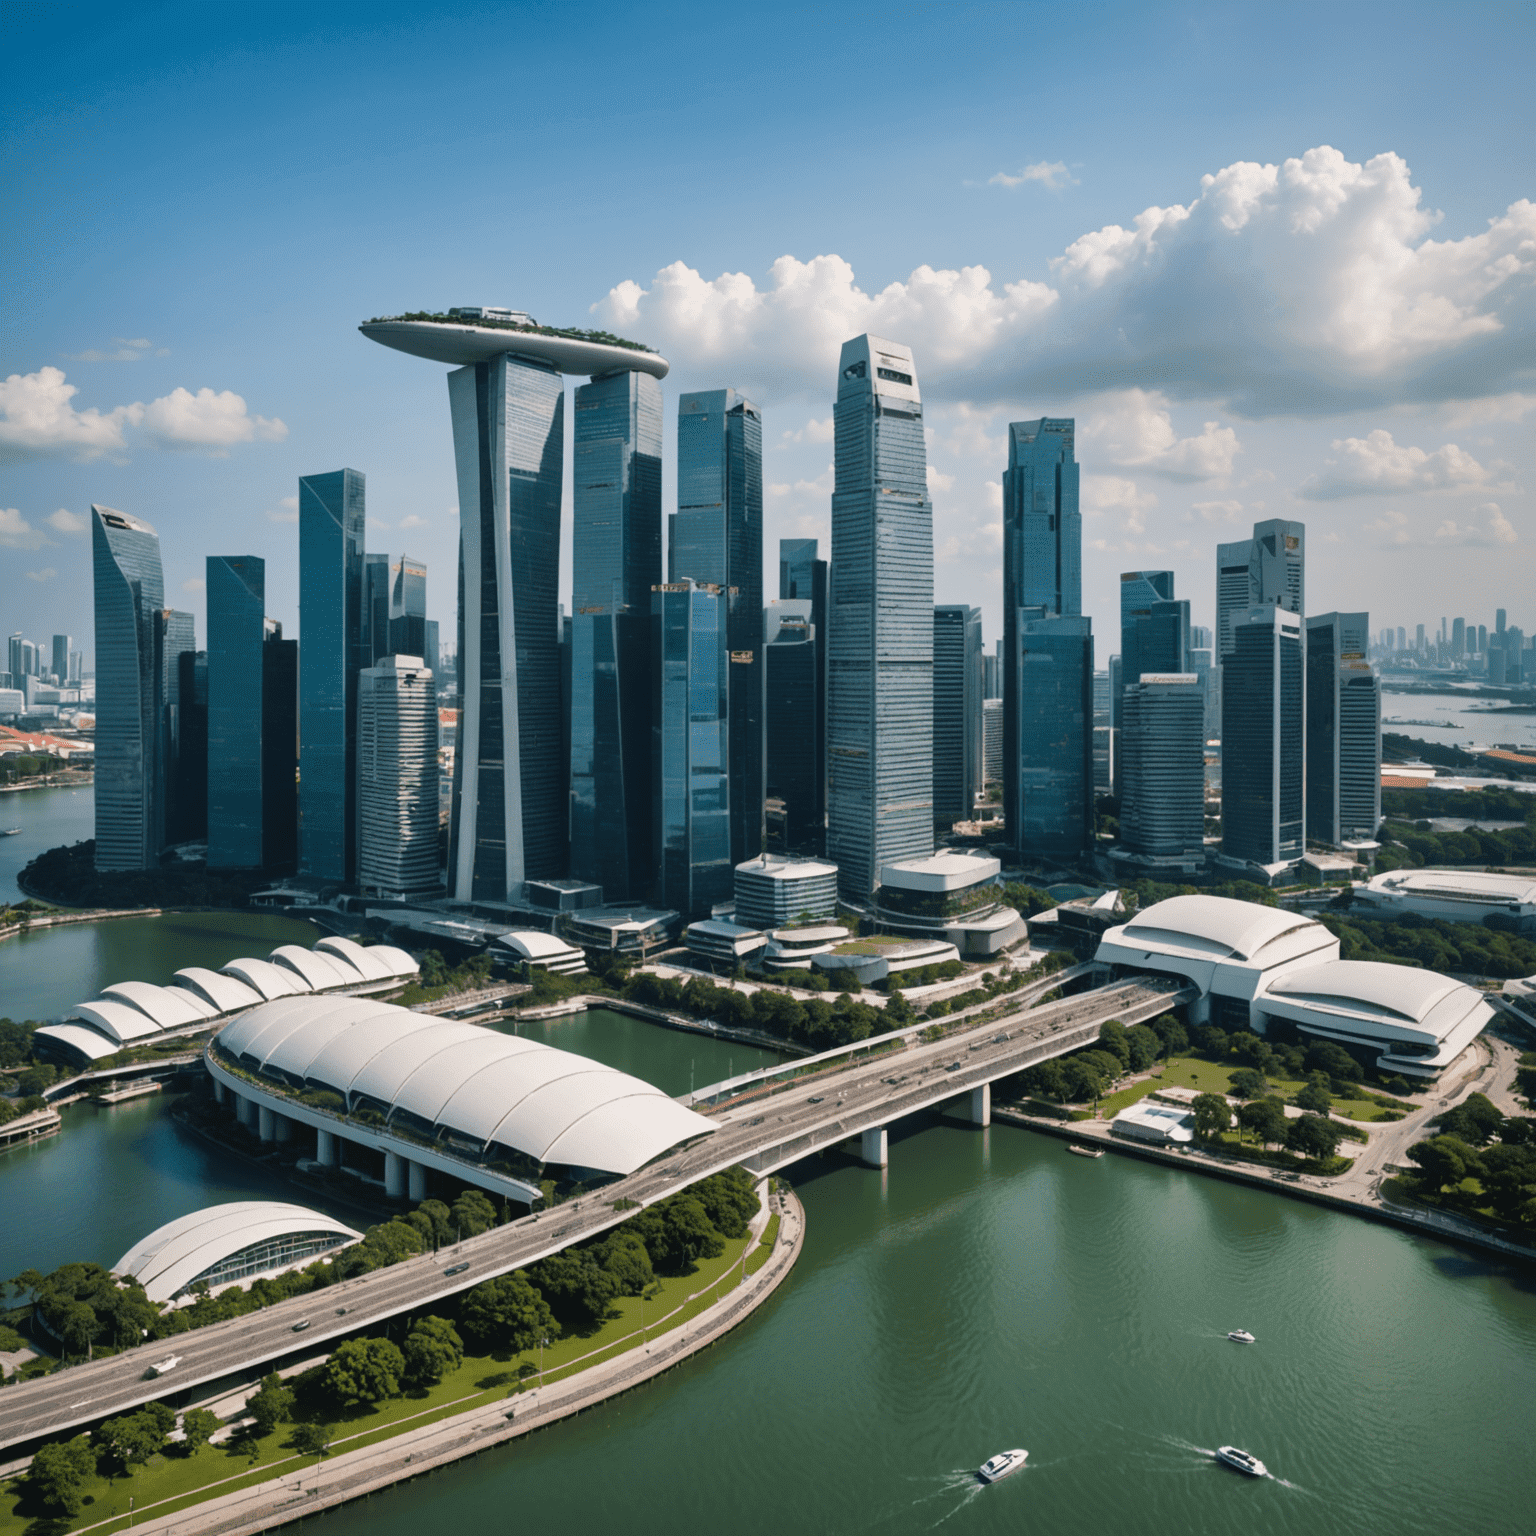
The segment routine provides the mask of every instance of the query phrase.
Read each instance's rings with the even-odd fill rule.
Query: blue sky
[[[350,464],[369,475],[370,548],[426,557],[432,613],[450,627],[457,526],[443,370],[366,343],[355,326],[371,315],[481,301],[526,307],[547,323],[604,323],[659,346],[675,365],[665,393],[735,383],[764,407],[769,571],[780,535],[827,534],[830,400],[837,342],[868,327],[913,344],[928,405],[938,600],[980,603],[991,643],[1000,619],[998,489],[1009,419],[1075,414],[1084,473],[1086,598],[1106,656],[1116,645],[1118,571],[1170,565],[1199,622],[1211,622],[1214,546],[1261,516],[1299,516],[1309,524],[1309,609],[1369,607],[1375,625],[1509,614],[1536,629],[1536,522],[1532,521],[1536,232],[1530,5],[1125,6],[755,7],[56,5],[10,0],[1,20],[5,294],[0,335],[0,629],[89,634],[88,505],[97,500],[145,517],[162,533],[169,600],[199,612],[206,553],[264,554],[271,612],[294,632],[297,476]]]

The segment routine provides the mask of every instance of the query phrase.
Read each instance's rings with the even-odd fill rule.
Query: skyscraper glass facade
[[[732,860],[739,863],[762,850],[765,814],[762,439],[761,417],[757,407],[732,388],[681,395],[678,409],[677,510],[669,522],[669,582],[688,580],[719,586],[727,600]]]
[[[1125,572],[1120,577],[1121,667],[1121,692],[1138,682],[1143,673],[1181,674],[1188,669],[1189,631],[1189,604],[1174,598],[1174,572],[1165,570]],[[1120,697],[1112,699],[1115,726],[1123,726]]]
[[[206,557],[206,593],[208,624],[208,868],[256,868],[263,865],[263,723],[265,615],[263,559],[252,556]]]
[[[820,648],[809,601],[789,600],[769,606],[769,639],[765,649],[766,679],[766,769],[770,836],[791,851],[818,852],[825,835],[818,775],[816,715],[820,696],[818,663]]]
[[[1015,706],[1020,746],[1011,799],[1004,798],[1009,837],[1023,861],[1074,861],[1091,845],[1095,818],[1093,791],[1093,643],[1090,618],[1083,616],[1047,616],[1024,608],[1016,633],[1017,653],[1004,670],[1016,680]]]
[[[691,919],[709,916],[712,906],[731,898],[734,865],[730,855],[727,607],[725,595],[717,587],[685,582],[661,584],[652,594],[655,842],[658,872],[655,895],[661,904]]]
[[[936,823],[946,826],[972,817],[983,779],[982,705],[983,687],[983,644],[981,609],[962,605],[937,605],[933,611],[933,776],[934,816]]]
[[[283,640],[281,625],[267,619],[262,662],[262,867],[271,874],[290,874],[296,869],[298,850],[298,695],[299,649],[297,640]]]
[[[1303,656],[1300,618],[1277,604],[1262,604],[1230,616],[1233,647],[1223,665],[1222,852],[1229,859],[1271,866],[1301,858],[1305,844],[1305,740]]]
[[[299,700],[301,763],[299,862],[301,872],[317,879],[350,882],[356,877],[356,676],[365,662],[365,593],[364,582],[365,476],[354,469],[300,478],[299,487],[300,578],[299,606],[301,642]],[[379,571],[387,617],[387,558]]]
[[[100,871],[152,868],[157,860],[157,745],[155,647],[155,614],[163,608],[163,579],[158,535],[150,525],[113,509],[92,505],[92,531],[96,668],[95,801],[95,864]]]
[[[570,873],[602,886],[608,900],[639,897],[653,879],[651,783],[651,682],[648,665],[651,590],[661,579],[661,393],[655,378],[625,371],[600,377],[576,389],[573,489],[573,613],[571,621],[570,818]]]
[[[359,885],[366,891],[402,896],[432,894],[442,890],[442,875],[438,854],[437,707],[432,673],[412,658],[395,655],[361,673],[359,692],[359,804],[360,808]]]
[[[1235,645],[1233,628],[1237,615],[1254,605],[1275,604],[1296,615],[1304,614],[1305,582],[1305,524],[1275,518],[1256,523],[1250,539],[1217,545],[1216,646],[1220,663]]]
[[[828,647],[828,855],[838,868],[843,897],[862,903],[872,896],[882,865],[933,852],[932,506],[928,496],[922,406],[910,348],[866,334],[842,345],[835,420],[835,486],[832,498],[832,552]]]
[[[189,829],[181,794],[180,771],[181,731],[181,656],[196,650],[194,617],[189,613],[166,609],[155,613],[155,712],[157,725],[156,782],[157,846],[176,845],[202,835]]]
[[[1350,839],[1374,839],[1380,819],[1380,684],[1367,659],[1369,624],[1367,613],[1331,613],[1306,619],[1306,825],[1308,837],[1337,846]]]
[[[504,353],[448,374],[459,491],[461,540],[458,666],[461,718],[457,755],[448,889],[459,900],[502,901],[517,894],[524,880],[563,875],[567,854],[566,767],[562,760],[557,589],[563,462],[564,391],[560,374],[550,365]]]
[[[414,656],[426,660],[426,602],[427,568],[425,562],[407,554],[391,564],[388,646],[388,654]]]
[[[371,666],[390,652],[390,620],[392,579],[389,556],[383,553],[365,553],[363,557],[363,588],[362,631],[359,660],[362,666]]]
[[[1143,673],[1140,682],[1125,688],[1123,698],[1123,725],[1120,737],[1121,773],[1120,844],[1131,852],[1150,858],[1171,858],[1202,854],[1204,826],[1204,701],[1198,675]]]
[[[822,854],[825,848],[827,761],[827,690],[829,598],[830,584],[828,561],[819,558],[819,541],[814,539],[780,539],[779,600],[810,602],[811,643],[814,649],[815,699],[810,721],[813,785],[813,796],[808,813],[815,828],[807,850]],[[767,722],[768,752],[773,752],[773,724],[770,717]]]

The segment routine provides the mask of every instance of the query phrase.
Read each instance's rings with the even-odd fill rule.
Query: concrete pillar
[[[989,1127],[991,1122],[991,1084],[984,1084],[970,1091],[969,1117],[972,1123],[983,1128]]]
[[[408,1185],[409,1199],[415,1204],[427,1199],[427,1171],[424,1166],[414,1161],[408,1161]]]
[[[274,1112],[273,1117],[275,1134],[275,1138],[279,1143],[289,1141],[293,1134],[293,1122],[288,1116]]]
[[[1203,994],[1187,1006],[1187,1018],[1189,1025],[1193,1027],[1209,1023],[1211,1015],[1211,1006],[1209,994]]]
[[[233,1094],[237,1121],[241,1124],[250,1127],[254,1117],[254,1103],[243,1095]]]
[[[392,1152],[385,1151],[385,1179],[386,1193],[392,1198],[404,1198],[406,1194],[406,1172],[407,1160]]]
[[[227,1091],[223,1082],[217,1079],[213,1079],[213,1084],[215,1099],[216,1103],[222,1106],[226,1103],[226,1097]]]
[[[861,1135],[861,1159],[867,1166],[884,1169],[888,1166],[888,1143],[886,1127],[882,1126],[863,1131]]]
[[[264,1105],[258,1105],[258,1132],[260,1140],[264,1143],[273,1142],[276,1138],[275,1122],[278,1118],[271,1109]]]
[[[334,1168],[339,1167],[339,1154],[338,1139],[335,1133],[322,1128],[317,1130],[317,1140],[316,1161],[325,1167]]]

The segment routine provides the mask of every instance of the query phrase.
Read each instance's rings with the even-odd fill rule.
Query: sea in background
[[[1477,697],[1470,688],[1464,691],[1452,688],[1436,693],[1401,692],[1384,681],[1382,703],[1383,731],[1441,744],[1469,749],[1511,745],[1517,750],[1536,752],[1536,710],[1509,713],[1498,700]]]

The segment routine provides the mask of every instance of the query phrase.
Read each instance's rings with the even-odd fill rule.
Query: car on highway
[[[144,1374],[146,1379],[162,1376],[175,1368],[180,1362],[180,1356],[174,1355],[162,1361],[149,1366]]]
[[[962,1066],[962,1062],[957,1060],[947,1065],[944,1070],[950,1072],[961,1070]]]
[[[309,1328],[311,1324],[309,1319],[303,1319],[292,1325],[291,1331],[297,1333],[305,1330]]]
[[[807,1102],[811,1104],[818,1104],[823,1102],[823,1096],[817,1095],[808,1097]]]
[[[444,1277],[451,1276],[464,1272],[470,1267],[469,1261],[463,1261],[444,1270]]]

